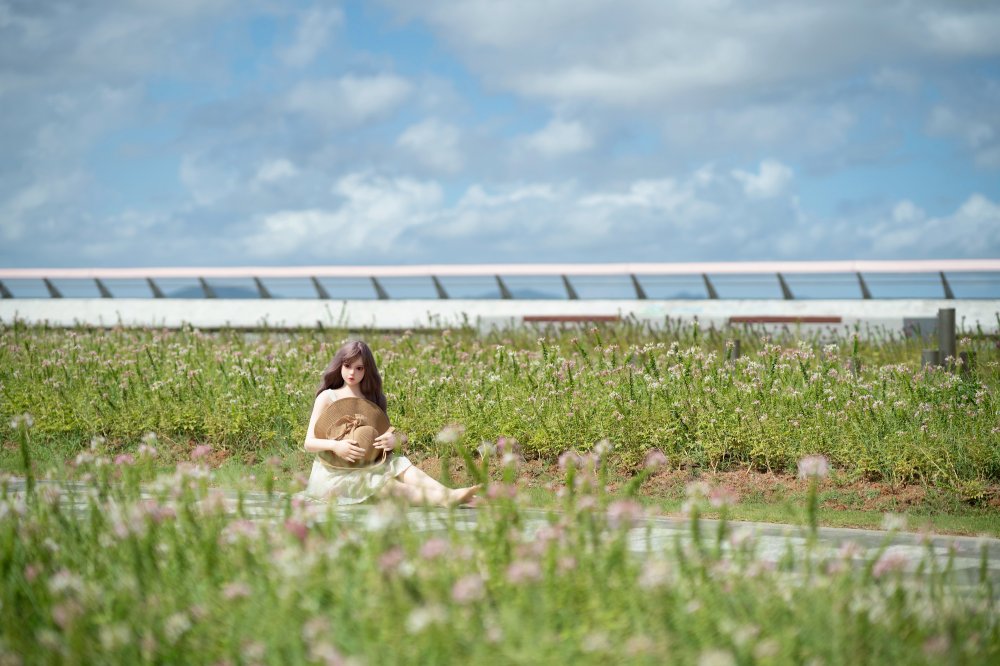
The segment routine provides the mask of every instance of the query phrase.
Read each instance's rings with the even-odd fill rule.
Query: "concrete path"
[[[848,552],[856,567],[881,557],[895,559],[917,582],[926,572],[931,556],[939,571],[951,566],[956,586],[964,587],[978,585],[984,555],[986,575],[992,583],[995,597],[1000,598],[1000,538],[949,536],[843,528],[820,528],[814,555],[820,560]],[[729,533],[735,539],[751,539],[758,562],[776,564],[786,557],[790,548],[797,556],[806,547],[808,536],[805,528],[778,524],[729,521]],[[682,545],[692,541],[691,525],[687,519],[657,517],[645,519],[628,531],[627,537],[630,550],[638,555],[655,557],[657,553],[670,551],[679,539]],[[281,493],[247,492],[241,495],[237,491],[222,489],[226,511],[233,515],[240,513],[252,520],[273,521],[284,519],[286,507],[296,497]],[[435,533],[449,528],[474,531],[480,512],[488,509],[462,508],[457,509],[411,508],[404,513],[413,530]],[[375,505],[330,506],[318,503],[309,503],[307,510],[315,521],[333,519],[357,524],[362,530],[378,519],[379,506]],[[38,491],[51,492],[57,489],[64,498],[76,498],[76,505],[82,509],[86,507],[85,495],[94,487],[83,483],[38,481]],[[529,534],[548,524],[560,512],[552,510],[521,509],[522,527]],[[710,545],[714,544],[720,521],[703,519],[701,523],[702,538]],[[25,485],[21,478],[7,483],[7,493],[24,493]],[[723,546],[732,549],[731,539]],[[156,495],[143,493],[152,500]]]

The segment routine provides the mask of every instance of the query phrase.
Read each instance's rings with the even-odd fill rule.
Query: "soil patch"
[[[681,501],[685,498],[687,485],[695,481],[705,482],[711,487],[724,487],[733,492],[739,503],[764,504],[799,503],[805,501],[810,482],[791,474],[743,470],[716,472],[693,469],[662,469],[646,480],[640,490],[640,495],[651,500]],[[971,505],[954,494],[936,487],[914,484],[900,485],[874,481],[849,479],[835,473],[821,481],[819,487],[821,508],[873,512],[936,511],[960,510]],[[540,460],[525,460],[518,467],[517,482],[518,486],[558,491],[563,485],[564,475],[557,464]],[[449,462],[447,475],[451,481],[459,483],[473,482],[464,461],[453,457]],[[436,478],[443,476],[442,459],[435,456],[420,457],[410,455],[411,459],[419,467]],[[615,493],[623,489],[632,476],[611,472],[607,492]],[[988,487],[984,504],[1000,507],[1000,484]],[[499,465],[491,468],[491,478],[500,479]]]

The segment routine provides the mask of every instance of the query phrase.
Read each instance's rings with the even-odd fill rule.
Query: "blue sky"
[[[957,258],[1000,257],[1000,4],[987,2],[915,1],[801,3],[777,0],[743,3],[720,0],[381,2],[279,2],[275,0],[89,0],[36,2],[0,0],[0,264],[7,266],[145,266]]]

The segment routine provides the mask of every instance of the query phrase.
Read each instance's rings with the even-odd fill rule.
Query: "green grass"
[[[626,324],[582,330],[502,331],[484,337],[470,330],[415,334],[367,334],[378,358],[395,427],[409,434],[413,452],[433,451],[435,434],[448,423],[462,423],[471,441],[515,438],[526,454],[552,461],[565,449],[586,450],[602,438],[613,441],[623,467],[636,466],[653,447],[663,452],[674,467],[791,471],[802,456],[819,452],[855,478],[935,484],[974,501],[1000,479],[999,370],[995,341],[985,336],[964,337],[960,346],[977,358],[971,374],[925,371],[918,366],[920,342],[890,336],[869,341],[841,331],[829,339],[753,338],[753,331],[706,331],[680,326],[659,330]],[[134,451],[146,431],[174,443],[171,455],[180,458],[196,444],[207,443],[245,461],[289,453],[301,442],[319,372],[347,336],[345,331],[262,332],[251,335],[233,331],[64,330],[18,325],[0,328],[0,436],[12,440],[6,424],[15,414],[30,413],[36,421],[36,440],[44,447],[83,449],[94,435],[105,436],[114,447]],[[726,339],[741,336],[745,356],[727,361]]]
[[[847,331],[831,332],[826,339],[761,338],[750,330],[706,331],[679,325],[656,331],[630,323],[584,329],[510,330],[483,336],[469,330],[407,334],[366,334],[378,357],[394,425],[410,437],[405,453],[417,457],[442,454],[434,436],[447,423],[462,423],[469,448],[483,440],[514,439],[525,456],[552,464],[563,450],[589,451],[596,441],[608,438],[616,447],[608,461],[625,484],[651,449],[663,451],[670,466],[707,474],[736,470],[794,473],[796,461],[806,454],[825,453],[846,483],[821,509],[820,520],[828,525],[879,526],[884,510],[909,513],[911,526],[951,533],[999,533],[988,504],[1000,484],[1000,368],[994,339],[972,334],[960,343],[978,359],[968,375],[919,369],[920,342],[891,335],[860,338]],[[33,415],[32,456],[39,471],[71,476],[72,462],[96,435],[105,438],[108,456],[136,452],[146,432],[157,432],[158,464],[166,469],[188,458],[196,444],[210,444],[217,482],[222,486],[290,479],[307,472],[312,458],[299,449],[319,371],[349,334],[345,331],[260,332],[55,329],[18,325],[0,328],[0,471],[21,472],[21,453],[7,422],[22,412]],[[803,495],[756,497],[751,493],[733,509],[743,520],[797,522]],[[871,508],[865,492],[891,501],[891,492],[864,484],[879,481],[934,489],[932,500],[913,506]],[[670,498],[647,498],[671,512],[681,504],[682,483]],[[740,336],[745,357],[732,362],[725,340]]]
[[[933,511],[925,508],[916,510],[901,510],[893,513],[906,519],[906,531],[939,534],[1000,537],[1000,514],[994,508],[972,507],[960,505],[947,512]],[[767,502],[742,499],[726,509],[728,519],[733,521],[756,522],[804,526],[808,523],[805,508],[806,497],[802,496]],[[818,524],[822,526],[882,530],[887,511],[832,508],[820,507],[818,514]],[[665,499],[657,497],[640,496],[639,500],[656,515],[677,518],[686,518],[682,499]],[[561,500],[549,489],[533,487],[524,489],[525,502],[528,506],[545,509],[559,507]],[[718,519],[722,516],[718,510],[707,509],[701,514],[707,519]],[[621,499],[625,496],[612,493],[612,497]]]
[[[378,505],[359,523],[341,519],[321,505],[279,503],[279,514],[265,523],[223,511],[211,488],[220,480],[199,464],[160,469],[147,459],[114,467],[98,454],[73,470],[91,478],[94,490],[78,497],[84,508],[74,513],[69,498],[48,487],[13,495],[0,478],[0,656],[24,663],[340,663],[346,658],[365,663],[520,663],[742,664],[994,663],[1000,656],[1000,624],[991,583],[984,577],[970,588],[955,588],[949,562],[926,560],[921,584],[911,585],[889,552],[860,562],[807,549],[767,561],[725,526],[690,533],[643,558],[629,552],[628,531],[641,512],[631,500],[606,496],[594,482],[607,468],[581,469],[575,478],[587,480],[572,497],[563,497],[538,530],[526,528],[531,500],[498,498],[484,506],[471,526],[456,510],[431,533],[400,517],[400,506]],[[286,478],[277,490],[291,490]]]

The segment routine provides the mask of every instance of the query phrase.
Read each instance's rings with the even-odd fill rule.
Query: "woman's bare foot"
[[[454,506],[466,504],[472,501],[476,495],[482,488],[482,484],[476,484],[476,485],[464,488],[455,489],[450,492],[450,496],[448,502],[448,506]]]

